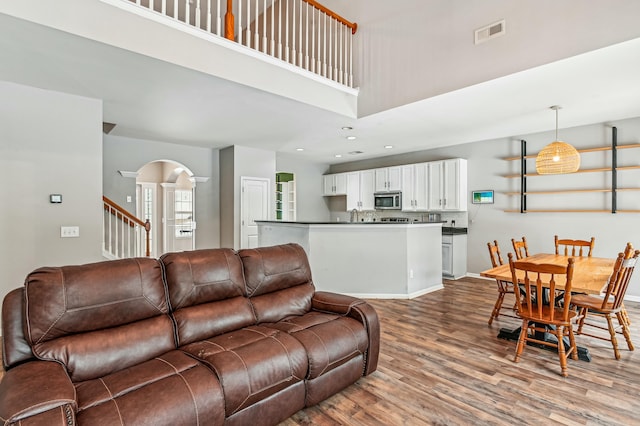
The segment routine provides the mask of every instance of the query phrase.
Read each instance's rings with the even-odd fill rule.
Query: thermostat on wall
[[[62,203],[62,195],[60,194],[50,194],[50,203]]]

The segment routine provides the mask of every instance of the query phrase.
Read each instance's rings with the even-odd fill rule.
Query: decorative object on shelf
[[[571,145],[558,139],[558,110],[562,107],[558,106],[552,106],[549,108],[555,110],[556,114],[556,130],[555,141],[544,147],[538,154],[536,158],[536,170],[538,174],[562,174],[575,172],[579,169],[580,163],[580,155],[576,149]]]

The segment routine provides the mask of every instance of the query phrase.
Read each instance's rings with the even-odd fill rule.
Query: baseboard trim
[[[632,302],[640,302],[640,296],[632,295],[625,295],[625,296],[624,300]],[[467,277],[484,279],[485,280],[494,280],[491,278],[483,277],[478,274],[474,273],[467,273],[466,275]]]
[[[493,281],[494,279],[481,276],[480,274],[474,273],[468,273],[470,272],[466,273],[465,277],[475,278],[487,280]]]
[[[396,294],[374,293],[344,293],[347,295],[358,298],[365,299],[411,299],[436,291],[443,289],[445,287],[441,284],[439,284],[419,291],[408,294]]]

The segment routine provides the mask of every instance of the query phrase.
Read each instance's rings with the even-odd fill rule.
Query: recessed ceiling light
[[[304,151],[304,148],[297,148],[296,151],[300,151],[298,152]]]
[[[346,139],[349,140],[354,140],[358,138],[355,136],[347,136]]]
[[[340,158],[343,156],[340,154],[336,154],[335,156],[336,158]]]
[[[390,149],[394,147],[391,145],[385,145],[384,148],[386,149]]]
[[[353,127],[347,126],[343,126],[341,129],[346,131],[353,130]]]

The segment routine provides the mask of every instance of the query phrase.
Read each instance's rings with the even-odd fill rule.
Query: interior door
[[[194,206],[194,188],[190,189],[176,189],[174,192],[174,233],[171,237],[173,240],[174,249],[178,251],[194,250],[195,229]]]
[[[163,192],[163,253],[172,252],[176,251],[175,246],[175,238],[173,237],[175,234],[175,184],[163,183],[162,182]]]
[[[156,183],[150,182],[141,182],[136,184],[136,217],[143,221],[149,220],[151,226],[149,238],[150,250],[150,257],[157,257],[157,250],[156,246],[157,242],[157,225],[158,227],[157,212]]]
[[[163,249],[163,253],[181,251],[193,250],[195,247],[195,232],[196,224],[194,215],[195,211],[195,188],[178,188],[174,183],[162,183],[163,191],[163,214],[162,218],[163,226],[162,245]]]
[[[240,248],[253,248],[258,247],[258,228],[255,220],[268,220],[270,208],[269,204],[269,194],[270,180],[262,178],[241,177],[241,231]]]

